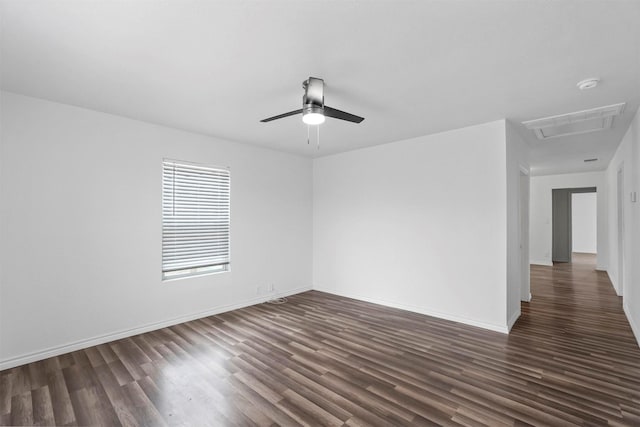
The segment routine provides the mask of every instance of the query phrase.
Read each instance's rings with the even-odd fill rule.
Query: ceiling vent
[[[597,131],[605,130],[612,127],[614,117],[622,114],[626,103],[618,104],[581,111],[528,121],[521,122],[527,129],[533,130],[539,140],[544,140],[557,137],[574,135]]]

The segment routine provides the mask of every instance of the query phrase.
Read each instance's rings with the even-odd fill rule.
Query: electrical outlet
[[[268,292],[273,292],[274,290],[274,285],[272,284],[268,284],[267,287]]]

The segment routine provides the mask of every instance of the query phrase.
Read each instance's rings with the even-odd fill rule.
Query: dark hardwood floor
[[[575,263],[550,267],[532,266],[532,303],[523,305],[523,314],[509,336],[451,322],[313,291],[293,296],[287,304],[255,306],[124,339],[0,372],[0,421],[6,425],[185,425],[189,426],[262,425],[490,425],[640,425],[640,351],[605,272],[596,272],[590,258],[577,257]]]

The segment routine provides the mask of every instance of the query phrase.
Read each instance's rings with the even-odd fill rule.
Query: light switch
[[[636,202],[637,200],[637,193],[634,191],[630,193],[631,202]]]

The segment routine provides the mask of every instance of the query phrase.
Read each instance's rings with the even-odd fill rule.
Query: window
[[[162,267],[163,279],[168,279],[224,271],[228,271],[230,262],[230,175],[229,170],[168,160],[163,160],[162,208]]]

